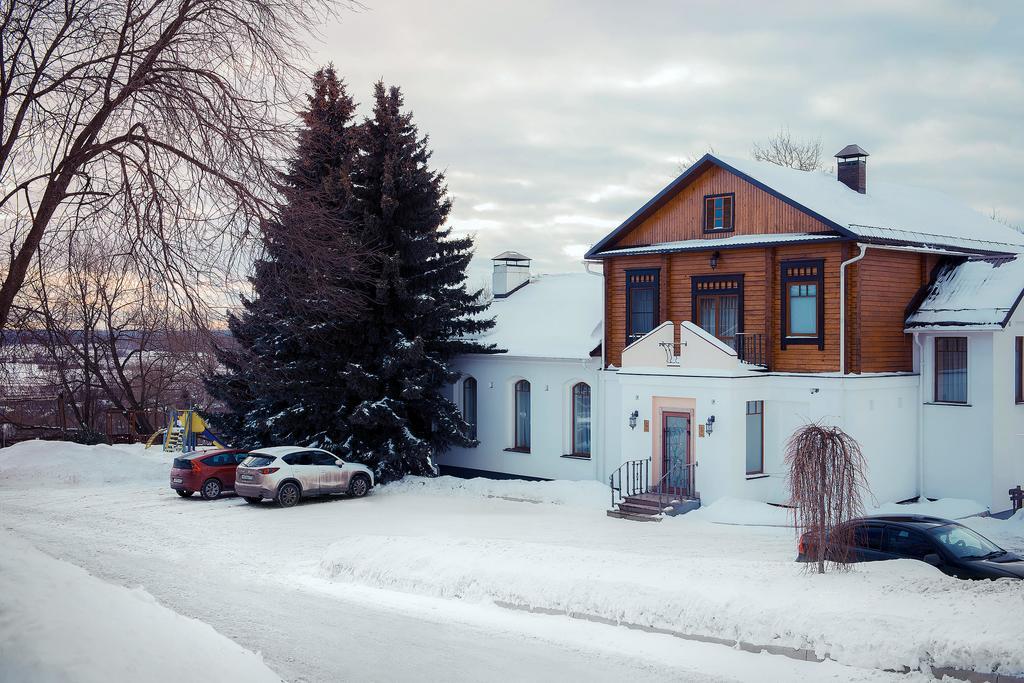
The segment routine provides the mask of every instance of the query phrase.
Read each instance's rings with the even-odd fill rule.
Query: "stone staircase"
[[[607,516],[635,521],[646,521],[660,522],[664,516],[673,516],[686,513],[700,507],[700,499],[677,496],[672,497],[662,509],[664,498],[655,493],[642,493],[627,496],[607,511]]]

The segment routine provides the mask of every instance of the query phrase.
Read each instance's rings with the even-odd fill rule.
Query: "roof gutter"
[[[839,367],[841,375],[846,376],[846,348],[845,344],[846,338],[846,269],[848,265],[859,261],[866,256],[868,245],[863,243],[856,243],[860,251],[856,256],[840,263],[840,327],[839,342],[840,360]]]

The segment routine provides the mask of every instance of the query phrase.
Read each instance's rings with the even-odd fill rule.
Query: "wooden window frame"
[[[626,286],[625,293],[625,313],[626,319],[625,324],[626,342],[627,346],[648,332],[634,333],[632,329],[631,298],[634,289],[654,289],[653,321],[652,330],[660,324],[660,268],[644,268],[642,269],[625,269]],[[650,283],[637,284],[632,281],[637,277],[649,277],[654,276]]]
[[[760,466],[758,470],[745,472],[746,476],[764,475],[764,400],[756,400],[754,401],[746,401],[746,416],[755,415],[759,415],[761,426],[760,432],[761,436],[760,451]],[[760,410],[755,413],[750,412],[752,403]],[[746,461],[745,463],[745,470],[747,470]],[[745,450],[743,455],[747,456]]]
[[[783,260],[780,264],[780,314],[780,347],[784,350],[791,345],[816,345],[820,351],[825,349],[825,298],[824,282],[825,260],[820,259]],[[799,283],[813,283],[817,285],[817,334],[812,336],[788,336],[789,312],[789,285]],[[809,270],[814,269],[813,274],[791,274],[790,270]]]
[[[933,342],[933,403],[948,405],[968,405],[970,400],[969,383],[969,342],[968,337],[960,335],[951,336],[935,336]],[[960,340],[964,340],[964,351],[943,351],[943,353],[962,353],[964,361],[964,401],[949,400],[940,398],[939,393],[939,340]]]
[[[738,295],[737,326],[736,334],[739,335],[745,332],[744,317],[744,274],[725,274],[721,275],[700,275],[691,277],[691,321],[700,328],[698,297],[725,295]]]
[[[532,384],[527,380],[521,379],[516,381],[513,387],[513,410],[514,432],[514,440],[513,447],[507,450],[522,453],[531,453],[531,446],[521,446],[518,415],[520,386],[524,384],[526,388],[527,400],[532,402]],[[532,404],[530,407],[529,422],[527,426],[528,430],[532,432]]]
[[[735,213],[736,205],[734,192],[705,195],[703,196],[702,231],[705,234],[717,234],[721,233],[734,232],[736,219]],[[708,228],[709,222],[709,206],[716,199],[729,199],[729,224],[725,226],[724,215],[723,216],[723,227],[719,228],[712,227]]]
[[[1015,402],[1018,404],[1024,404],[1024,336],[1017,336],[1015,339],[1015,371],[1016,369],[1015,382],[1016,387],[1015,396]]]
[[[472,427],[469,435],[473,440],[477,440],[478,424],[477,425],[478,407],[478,384],[475,378],[471,376],[467,376],[463,381],[462,386],[462,408],[463,419]],[[472,386],[472,397],[473,417],[472,421],[468,419],[467,410],[467,389]]]
[[[576,422],[577,418],[576,409],[576,392],[578,388],[582,387],[586,388],[591,413],[590,436],[591,440],[593,433],[592,391],[590,385],[585,382],[578,382],[572,386],[570,393],[571,401],[570,409],[572,417],[571,422],[571,448],[570,455],[576,457],[589,459],[591,456],[591,450],[585,451],[581,451],[577,448],[576,437]]]

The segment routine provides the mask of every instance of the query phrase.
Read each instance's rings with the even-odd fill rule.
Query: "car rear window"
[[[175,469],[184,469],[186,470],[191,469],[191,462],[189,459],[181,458],[174,458],[172,466]]]
[[[255,455],[249,455],[241,464],[241,466],[248,467],[264,467],[270,464],[275,460],[275,456]]]

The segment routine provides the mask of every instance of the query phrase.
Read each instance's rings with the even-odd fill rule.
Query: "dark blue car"
[[[1024,579],[1024,558],[1003,549],[969,528],[954,521],[922,515],[883,515],[860,518],[847,523],[853,526],[853,546],[846,548],[847,561],[862,562],[896,559],[915,559],[931,564],[950,576],[965,579],[988,579],[1007,578]],[[813,534],[805,533],[800,539],[797,562],[816,562]]]

